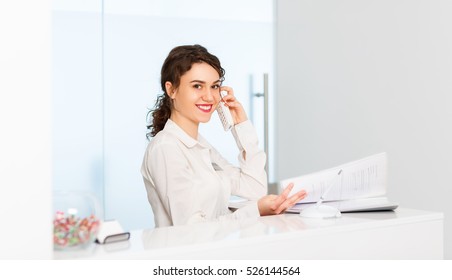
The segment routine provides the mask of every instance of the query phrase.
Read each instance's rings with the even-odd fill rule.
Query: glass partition
[[[53,88],[53,189],[85,191],[93,193],[103,202],[103,171],[104,167],[103,146],[103,119],[104,100],[103,96],[102,37],[102,0],[89,1],[55,0],[53,4],[52,33]]]

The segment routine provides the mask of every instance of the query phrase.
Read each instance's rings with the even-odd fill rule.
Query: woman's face
[[[171,119],[175,120],[180,125],[191,125],[195,124],[196,126],[200,123],[205,123],[209,121],[220,99],[220,91],[221,81],[218,73],[213,67],[206,63],[195,63],[188,72],[185,73],[181,78],[179,87],[176,89],[170,88],[168,91],[168,81],[167,84],[167,92],[173,100],[174,106],[171,113]]]

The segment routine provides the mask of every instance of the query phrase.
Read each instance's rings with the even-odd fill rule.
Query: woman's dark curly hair
[[[220,79],[224,79],[225,71],[221,66],[221,63],[217,57],[209,53],[203,46],[197,45],[185,45],[183,46],[179,46],[172,49],[163,63],[161,71],[161,86],[163,93],[157,97],[157,100],[153,109],[148,112],[147,116],[151,115],[152,119],[146,127],[151,131],[146,134],[148,138],[153,137],[164,128],[167,121],[171,115],[171,110],[173,107],[173,102],[166,91],[165,83],[170,82],[176,90],[179,87],[181,78],[187,71],[189,71],[194,63],[198,63],[205,62],[214,68],[218,72]]]

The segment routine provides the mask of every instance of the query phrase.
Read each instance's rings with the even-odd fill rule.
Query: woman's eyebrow
[[[207,82],[200,80],[193,80],[189,83],[200,83],[204,84]]]
[[[206,84],[206,82],[201,80],[193,80],[189,82],[192,83],[197,83]],[[214,84],[221,83],[221,79],[220,79],[218,80],[217,80],[211,83]]]

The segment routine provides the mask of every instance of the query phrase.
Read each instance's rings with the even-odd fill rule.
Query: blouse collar
[[[198,144],[202,147],[207,148],[207,143],[205,139],[199,134],[198,133],[198,138],[197,140],[193,138],[189,135],[179,126],[173,121],[170,119],[168,119],[165,125],[164,130],[172,134],[178,138],[183,144],[189,148],[192,148]]]

